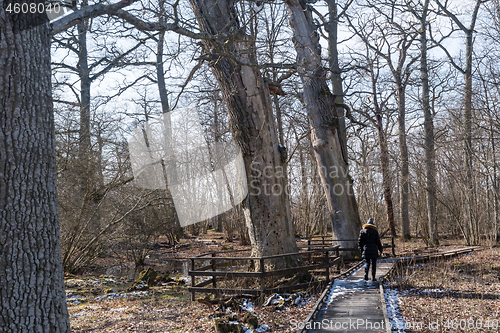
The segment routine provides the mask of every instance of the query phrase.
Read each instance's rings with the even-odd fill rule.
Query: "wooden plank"
[[[188,271],[188,275],[192,276],[215,276],[220,277],[218,276],[235,277],[260,277],[262,273],[258,272],[241,272],[219,271],[190,271],[192,270]]]
[[[289,286],[279,287],[268,289],[266,291],[267,294],[276,293],[281,293],[288,292],[301,289],[306,289],[314,287],[316,287],[322,284],[326,284],[326,280],[324,281],[317,281],[310,283],[305,283],[293,285]]]
[[[338,245],[331,247],[324,249],[317,249],[308,251],[298,252],[286,254],[277,255],[269,256],[265,256],[261,258],[265,259],[269,259],[286,257],[291,256],[309,254],[323,252],[328,250],[329,251],[334,251],[340,246]]]
[[[323,303],[319,302],[316,308],[311,312],[306,321],[312,324],[317,323],[321,324],[323,319],[324,320],[341,324],[350,320],[356,321],[361,318],[366,322],[378,323],[380,327],[378,329],[388,333],[390,332],[390,326],[385,305],[382,285],[378,283],[371,283],[367,282],[361,290],[352,292],[334,299],[329,305],[321,309],[320,308]],[[465,248],[465,249],[449,251],[437,254],[431,253],[424,255],[398,259],[392,262],[384,261],[377,263],[377,271],[380,282],[388,275],[395,271],[397,265],[411,264],[435,260],[437,261],[457,256],[461,254],[471,252],[474,248]],[[351,280],[355,283],[364,277],[364,270],[361,269],[354,274],[345,279],[347,282]],[[330,332],[333,330],[309,330],[304,329],[297,332]],[[374,332],[374,329],[361,328],[357,327],[356,332]],[[324,290],[323,295],[327,295],[332,284],[328,288]],[[323,301],[321,297],[319,301]]]
[[[241,261],[246,260],[257,260],[260,258],[258,257],[214,257],[218,260],[236,261],[241,260]],[[206,257],[208,258],[196,258],[198,259],[207,260],[212,258],[210,257]]]
[[[239,294],[243,293],[244,294],[259,295],[263,292],[262,291],[258,289],[248,289],[226,288],[205,288],[189,287],[188,290],[190,292],[215,293],[224,294]]]
[[[285,275],[289,273],[290,273],[309,270],[319,268],[323,268],[328,267],[328,263],[323,263],[321,264],[302,266],[293,268],[277,270],[273,271],[266,272],[265,271],[264,276],[268,276]]]
[[[230,267],[234,266],[234,264],[230,262],[225,262],[227,263],[217,263],[216,262],[215,267],[219,268],[220,267]],[[212,268],[214,266],[210,265],[206,265],[196,269],[195,271],[205,271]],[[216,257],[214,257],[217,259],[220,259]]]
[[[328,284],[316,302],[312,310],[308,316],[303,323],[305,323],[309,322],[315,317],[317,312],[320,308],[327,296],[330,291],[331,287],[333,286],[334,280],[332,279]],[[297,333],[303,333],[305,332],[305,328],[304,328],[297,330]]]
[[[204,271],[212,268],[212,266],[210,265],[205,265],[207,266],[203,266],[201,267],[196,269],[196,271]]]
[[[212,283],[213,282],[212,280],[214,279],[211,279],[207,280],[198,284],[197,284],[193,287],[203,287]]]
[[[206,256],[211,255],[213,253],[218,253],[216,252],[206,252],[208,253],[204,253],[190,257],[190,259],[196,259]],[[204,257],[203,259],[205,259]]]

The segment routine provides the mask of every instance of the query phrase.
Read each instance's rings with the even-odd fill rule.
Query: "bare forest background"
[[[149,120],[185,106],[197,106],[208,144],[233,140],[224,90],[211,68],[217,68],[221,56],[234,66],[247,65],[264,77],[264,86],[268,88],[285,177],[284,186],[268,188],[270,192],[287,189],[291,219],[296,237],[332,233],[332,221],[311,133],[314,127],[305,105],[304,82],[301,78],[297,29],[290,17],[294,2],[262,1],[229,2],[233,17],[224,24],[233,26],[225,38],[207,43],[208,38],[193,12],[196,2],[137,1],[112,15],[90,18],[52,37],[52,79],[56,133],[57,179],[63,262],[65,272],[78,272],[102,255],[123,249],[137,266],[142,265],[152,245],[163,235],[172,246],[186,233],[196,236],[212,228],[224,232],[226,240],[248,244],[250,240],[242,205],[212,219],[184,228],[180,228],[169,189],[145,190],[134,185],[127,140],[132,131]],[[344,159],[348,162],[349,178],[352,182],[361,221],[373,216],[381,232],[406,238],[421,237],[430,245],[438,244],[441,237],[456,237],[468,244],[496,244],[499,240],[499,169],[500,95],[500,4],[499,0],[435,1],[357,0],[340,1],[298,2],[307,12],[317,43],[327,87],[319,92],[335,97],[338,108]],[[231,44],[252,44],[254,57],[235,57]],[[85,0],[75,10],[95,4]]]

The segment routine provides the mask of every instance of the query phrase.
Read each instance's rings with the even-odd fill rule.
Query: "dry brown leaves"
[[[403,294],[401,308],[402,314],[406,324],[414,327],[406,332],[498,332],[500,327],[500,250],[494,248],[475,252],[450,261],[422,266],[408,272],[407,278],[400,282],[398,289]]]
[[[189,301],[190,295],[185,287],[176,287],[175,291],[162,287],[158,287],[152,296],[147,297],[97,301],[91,299],[86,303],[78,305],[68,304],[72,329],[73,332],[104,332],[108,333],[117,332],[156,332],[160,333],[173,332],[193,333],[206,332],[215,332],[214,325],[214,320],[210,318],[211,310],[205,304]],[[300,306],[291,306],[279,312],[269,307],[255,307],[255,313],[259,318],[260,323],[266,324],[269,328],[268,332],[292,332],[290,325],[291,320],[303,321],[311,310],[318,295],[313,295],[307,299],[307,303],[304,303]],[[244,314],[239,314],[240,318]]]

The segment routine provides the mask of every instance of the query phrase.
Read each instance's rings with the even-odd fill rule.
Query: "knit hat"
[[[367,222],[367,224],[374,225],[374,222],[372,218],[369,218]]]

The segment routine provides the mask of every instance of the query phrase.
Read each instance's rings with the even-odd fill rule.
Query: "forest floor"
[[[406,329],[396,330],[401,332],[500,332],[500,248],[496,248],[484,248],[448,261],[416,265],[408,268],[392,282],[385,285],[386,297],[397,297],[399,307],[396,311],[395,317],[399,317],[400,321],[397,326]]]
[[[199,302],[191,302],[188,287],[190,280],[187,274],[189,256],[214,251],[248,249],[248,246],[240,246],[237,241],[225,242],[222,233],[210,232],[183,240],[175,247],[167,247],[160,241],[149,253],[143,268],[151,267],[167,278],[157,285],[148,288],[140,286],[133,288],[133,282],[139,273],[124,251],[118,249],[99,259],[95,265],[81,275],[66,275],[66,283],[69,313],[73,332],[191,332],[216,332],[214,324],[217,310]],[[408,278],[393,281],[389,287],[399,295],[401,316],[409,323],[431,318],[438,320],[472,318],[487,320],[500,319],[499,297],[500,249],[494,248],[480,251],[459,258],[442,265],[416,267],[408,272]],[[292,323],[302,322],[310,312],[320,293],[311,290],[290,295],[284,294],[270,306],[256,305],[254,300],[239,300],[240,308],[244,307],[245,311],[235,311],[232,319],[248,329],[244,332],[292,332]],[[417,239],[406,242],[396,241],[396,254],[404,256],[427,251],[423,242]],[[258,318],[258,329],[253,329],[243,318],[248,310]],[[462,248],[460,241],[442,240],[442,249]],[[425,332],[419,329],[414,332]]]

